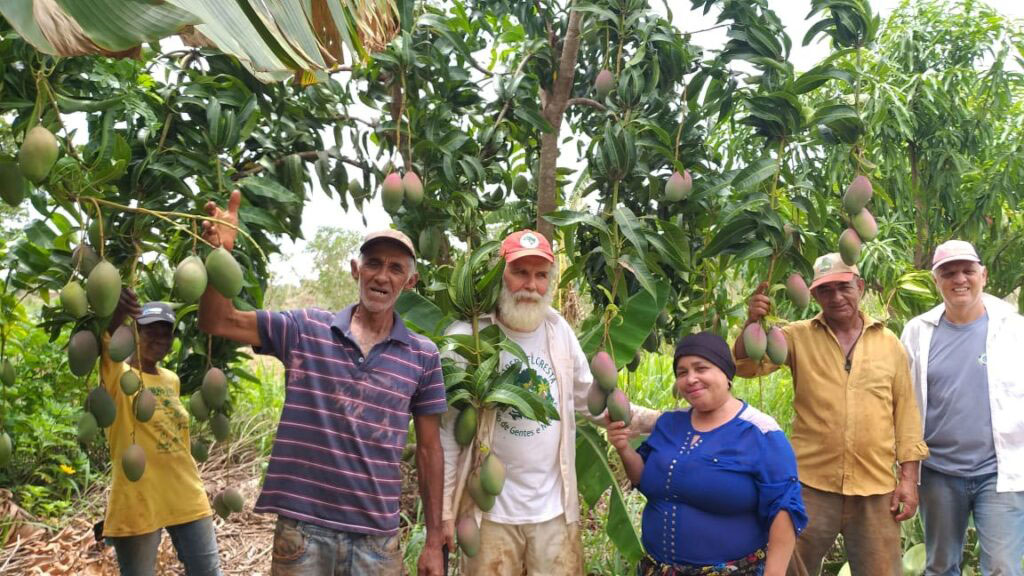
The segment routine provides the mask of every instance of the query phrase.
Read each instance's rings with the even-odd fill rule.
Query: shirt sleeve
[[[447,411],[446,392],[439,354],[435,349],[425,362],[423,370],[417,388],[412,397],[410,405],[411,414],[418,415],[440,414]]]
[[[801,487],[797,474],[797,468],[795,455],[789,442],[782,431],[776,430],[763,435],[761,439],[761,455],[757,473],[758,505],[758,515],[764,531],[768,533],[773,522],[779,511],[786,510],[789,514],[797,535],[806,527],[808,520],[801,494]]]
[[[298,341],[299,327],[295,312],[291,311],[283,312],[274,312],[263,310],[257,310],[257,327],[260,339],[260,345],[254,348],[254,353],[274,356],[287,366],[289,354]]]
[[[592,416],[587,407],[587,396],[590,388],[594,381],[587,359],[577,338],[572,333],[567,323],[562,328],[570,331],[569,336],[573,366],[573,398],[575,411],[586,418],[600,424],[603,420],[603,414],[596,417]]]
[[[929,452],[923,438],[923,429],[921,419],[921,414],[918,408],[911,378],[907,355],[901,343],[897,342],[894,346],[898,349],[895,358],[895,374],[892,391],[893,397],[893,418],[896,436],[896,458],[899,463],[925,460],[928,456]]]

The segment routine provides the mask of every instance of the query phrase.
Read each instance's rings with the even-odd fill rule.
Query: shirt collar
[[[357,304],[353,304],[336,313],[332,322],[332,327],[351,340],[355,341],[351,331],[351,323],[353,314]],[[397,312],[393,311],[393,325],[388,338],[408,345],[411,345],[412,339],[408,329]]]
[[[862,310],[857,310],[864,323],[863,332],[877,325],[884,326],[884,324],[879,320],[873,318],[868,315]],[[812,322],[824,328],[828,329],[829,327],[824,318],[823,312],[820,312],[812,318]]]
[[[1008,315],[1016,312],[1010,304],[1003,300],[987,293],[982,293],[981,297],[987,313],[991,320],[999,321]],[[920,316],[923,320],[934,326],[938,325],[945,311],[945,305],[942,301],[936,306]]]

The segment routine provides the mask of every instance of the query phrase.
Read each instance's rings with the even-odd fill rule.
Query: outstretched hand
[[[631,433],[630,429],[625,422],[619,421],[614,422],[609,419],[607,427],[607,432],[609,443],[620,453],[630,448],[629,442]]]
[[[239,222],[238,213],[241,200],[241,193],[236,189],[230,193],[226,211],[211,200],[205,205],[204,210],[209,216],[226,223],[215,222],[204,220],[202,224],[202,234],[204,239],[215,246],[223,246],[228,252],[232,250],[238,233],[237,228]]]

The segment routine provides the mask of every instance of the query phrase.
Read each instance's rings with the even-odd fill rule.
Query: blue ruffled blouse
[[[766,546],[771,525],[779,510],[787,510],[798,534],[807,524],[794,453],[788,440],[773,418],[745,403],[733,419],[709,432],[699,432],[692,427],[690,410],[667,412],[658,419],[650,436],[637,450],[646,464],[638,488],[648,499],[642,518],[642,541],[648,553],[658,562],[670,564],[712,565],[742,558]]]

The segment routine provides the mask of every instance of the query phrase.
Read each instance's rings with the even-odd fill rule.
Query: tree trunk
[[[580,43],[580,28],[581,12],[571,11],[569,17],[556,77],[550,91],[543,95],[542,100],[543,105],[542,114],[551,126],[552,130],[541,135],[541,146],[537,195],[537,230],[549,239],[553,239],[554,227],[542,217],[558,208],[556,177],[559,133],[565,111],[573,86]]]
[[[916,269],[927,268],[927,258],[930,251],[927,240],[928,236],[927,229],[927,211],[924,193],[921,189],[921,183],[918,163],[919,161],[917,148],[915,142],[909,142],[908,147],[908,156],[911,172],[911,191],[915,209],[915,225],[917,240],[914,250],[914,264]]]

